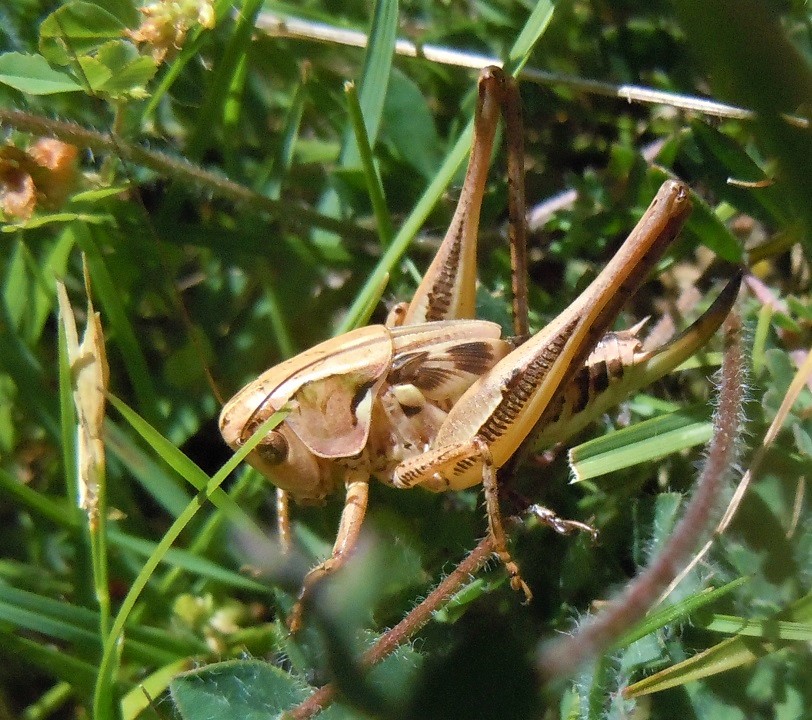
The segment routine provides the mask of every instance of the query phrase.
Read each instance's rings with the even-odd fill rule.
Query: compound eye
[[[256,450],[269,465],[277,465],[283,463],[286,459],[288,455],[289,447],[288,441],[280,431],[273,430],[261,441]]]

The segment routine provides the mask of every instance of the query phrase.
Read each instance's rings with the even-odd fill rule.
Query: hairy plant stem
[[[369,667],[377,664],[414,636],[430,620],[432,615],[453,596],[455,592],[487,563],[495,550],[492,538],[488,534],[437,587],[398,624],[383,634],[371,648],[362,656],[362,665]],[[331,682],[319,689],[302,703],[284,716],[293,720],[304,720],[312,717],[332,703],[336,695],[336,686]]]
[[[132,143],[127,142],[113,135],[89,129],[74,123],[45,118],[31,113],[0,108],[0,123],[37,135],[58,137],[62,141],[98,152],[112,153],[124,160],[156,171],[166,176],[204,188],[213,194],[270,214],[280,223],[308,231],[314,226],[345,236],[352,236],[363,241],[376,241],[378,236],[371,230],[323,215],[303,205],[292,207],[289,201],[279,201],[258,193],[223,176],[182,159]]]
[[[579,627],[574,634],[540,646],[536,667],[543,683],[570,676],[584,662],[601,654],[619,637],[641,619],[656,603],[663,591],[677,575],[702,536],[706,534],[717,512],[721,491],[732,468],[736,466],[742,417],[742,407],[745,390],[745,359],[740,318],[734,310],[725,323],[725,347],[718,401],[714,419],[714,430],[695,491],[672,535],[659,554],[625,589],[605,610]]]

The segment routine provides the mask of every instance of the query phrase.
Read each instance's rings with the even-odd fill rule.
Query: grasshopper
[[[298,502],[317,503],[344,485],[347,495],[331,557],[307,574],[302,594],[319,578],[341,566],[357,541],[367,505],[370,477],[399,488],[421,487],[436,493],[483,484],[489,531],[514,589],[533,597],[509,553],[500,508],[497,474],[532,433],[576,423],[579,415],[627,366],[656,365],[658,378],[697,350],[721,324],[736,297],[739,278],[732,280],[706,313],[673,342],[656,352],[643,353],[636,338],[638,328],[614,334],[608,332],[626,299],[637,290],[677,234],[691,210],[688,186],[677,180],[665,181],[632,233],[601,272],[571,305],[538,333],[528,337],[525,277],[525,219],[520,111],[516,84],[497,67],[486,68],[480,74],[471,154],[460,198],[448,231],[411,302],[395,306],[384,324],[364,327],[329,340],[270,369],[237,393],[223,408],[220,418],[221,434],[233,449],[244,443],[271,414],[285,407],[290,412],[280,426],[266,435],[248,461]],[[502,338],[499,325],[474,318],[477,231],[481,206],[499,115],[504,115],[509,148],[509,213],[513,270],[513,297],[516,338]],[[552,526],[566,531],[581,524],[556,519]],[[299,626],[299,603],[291,617],[291,627]]]

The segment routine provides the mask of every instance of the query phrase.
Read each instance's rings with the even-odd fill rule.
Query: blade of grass
[[[772,305],[765,303],[759,310],[756,327],[753,339],[752,364],[754,377],[759,377],[765,364],[765,353],[770,330],[770,322],[775,311]]]
[[[60,442],[61,432],[57,419],[57,409],[50,394],[41,392],[44,385],[42,368],[38,360],[14,330],[14,325],[9,315],[5,300],[0,297],[0,367],[14,379],[20,395],[19,401],[21,406],[28,408],[41,424],[44,430],[54,442]]]
[[[812,624],[778,620],[752,620],[737,616],[714,614],[703,627],[711,631],[747,637],[757,637],[762,639],[795,641],[808,643],[812,641]]]
[[[267,303],[271,330],[274,336],[275,344],[282,357],[291,357],[296,354],[295,346],[287,325],[284,313],[281,308],[278,294],[272,281],[273,273],[269,268],[261,273],[262,283]],[[266,265],[266,261],[262,260],[260,265]]]
[[[368,41],[364,56],[364,60],[359,82],[359,102],[368,140],[368,145],[374,145],[380,125],[394,55],[398,22],[398,0],[376,0],[371,21]],[[338,164],[340,168],[356,168],[362,163],[359,147],[355,140],[352,125],[348,124],[342,140],[342,147]],[[330,187],[319,202],[318,209],[325,215],[336,217],[340,214],[340,199],[335,187]],[[315,238],[327,239],[326,233],[318,233]]]
[[[306,100],[308,96],[307,87],[307,74],[303,73],[302,79],[296,86],[293,92],[290,107],[286,113],[280,146],[277,154],[270,156],[257,172],[253,187],[256,192],[265,192],[271,199],[278,200],[280,196],[283,183],[292,165],[294,155],[295,145],[298,138]]]
[[[17,628],[45,634],[53,638],[89,650],[98,646],[99,635],[96,629],[85,629],[54,616],[48,616],[0,601],[0,620],[12,624]],[[125,645],[128,656],[137,661],[149,663],[174,661],[177,657],[176,651],[167,651],[153,645],[128,638]],[[100,622],[100,616],[94,613],[94,620],[97,626]],[[189,648],[183,648],[183,652],[188,652]]]
[[[538,1],[510,50],[505,65],[505,70],[511,74],[516,76],[526,64],[533,49],[547,28],[555,10],[555,3],[548,0]]]
[[[105,422],[105,442],[108,449],[118,458],[134,477],[143,489],[160,506],[173,517],[177,516],[189,502],[190,496],[181,485],[178,476],[167,471],[164,466],[147,453],[114,422],[108,417]]]
[[[735,668],[751,664],[764,655],[778,650],[793,643],[784,640],[755,642],[750,637],[735,637],[726,640],[686,660],[631,685],[624,690],[624,697],[638,697],[682,685]],[[812,595],[808,595],[794,603],[787,609],[763,621],[765,627],[770,627],[772,623],[783,621],[808,625],[812,618]]]
[[[586,480],[652,460],[658,459],[687,448],[707,442],[711,438],[712,428],[707,407],[701,406],[693,409],[680,411],[641,422],[632,426],[586,442],[569,450],[568,455],[574,482]]]
[[[20,658],[25,658],[26,664],[34,666],[53,676],[70,683],[71,687],[86,695],[92,692],[96,671],[96,667],[88,662],[78,659],[66,653],[60,648],[49,645],[45,645],[26,638],[4,635],[0,650],[14,666],[19,666]]]
[[[68,682],[60,681],[46,691],[35,701],[26,707],[20,714],[21,720],[44,720],[55,714],[68,700],[74,693],[72,686]]]
[[[398,23],[398,0],[377,0],[374,7],[369,37],[359,84],[359,102],[369,143],[374,145],[380,125],[394,54]],[[354,142],[352,129],[348,126],[344,139],[340,162],[342,167],[356,167],[361,159],[358,145]]]
[[[471,140],[473,125],[472,120],[465,128],[435,176],[397,233],[356,297],[347,314],[337,330],[337,334],[344,333],[363,324],[365,313],[378,302],[386,286],[391,271],[401,257],[452,180],[468,152]]]
[[[75,515],[75,502],[67,505],[70,509],[66,509],[66,504],[54,500],[28,486],[21,483],[4,469],[0,468],[0,490],[13,498],[17,503],[58,526],[67,529],[76,530],[81,524],[81,520]]]
[[[246,576],[222,567],[215,563],[199,556],[196,552],[179,549],[171,549],[165,555],[163,561],[167,564],[187,571],[199,577],[210,579],[228,586],[265,594],[270,593],[269,586]],[[129,535],[111,527],[109,534],[110,543],[118,548],[126,550],[138,556],[148,558],[155,552],[157,544],[151,541]]]
[[[730,582],[719,588],[703,590],[681,601],[668,606],[650,614],[637,626],[622,636],[613,644],[613,648],[624,648],[639,639],[669,624],[685,621],[692,614],[698,610],[711,604],[749,581],[745,576]]]
[[[192,658],[184,658],[162,666],[144,678],[140,679],[137,686],[124,695],[121,701],[121,714],[122,720],[135,720],[139,715],[153,704],[153,699],[161,696],[167,689],[171,681],[181,673],[193,669],[196,661]]]
[[[246,53],[242,53],[237,63],[223,106],[223,141],[220,146],[224,156],[223,164],[227,175],[235,177],[238,170],[238,150],[236,146],[243,103],[243,97],[248,70],[248,58]]]
[[[27,246],[21,241],[15,244],[4,281],[4,297],[10,317],[14,319],[20,335],[28,346],[34,346],[41,336],[45,323],[53,308],[53,289],[45,271],[48,265],[47,257],[42,268]],[[61,264],[58,260],[57,269],[62,275],[65,271],[65,257],[72,244],[66,242],[61,242]]]
[[[0,621],[10,624],[17,628],[36,631],[47,635],[55,639],[71,643],[86,650],[97,647],[98,639],[98,630],[79,627],[70,621],[51,616],[14,604],[0,600]],[[98,616],[94,613],[94,620],[98,623]]]
[[[4,617],[30,621],[29,627],[35,630],[49,626],[55,631],[50,634],[59,639],[76,642],[88,640],[91,648],[95,649],[98,645],[99,612],[67,602],[63,599],[55,599],[0,583],[0,603]],[[154,647],[163,654],[181,655],[206,651],[206,644],[191,637],[180,638],[166,633],[163,629],[128,623],[125,650],[129,642],[137,642],[142,659],[146,656],[143,647]],[[27,614],[16,615],[21,611]]]
[[[222,529],[227,515],[223,512],[215,512],[209,517],[204,525],[196,534],[188,549],[190,557],[202,556],[216,540],[222,537]],[[245,472],[229,491],[228,496],[232,502],[237,503],[240,498],[256,479],[256,475],[251,472]],[[174,584],[180,575],[181,566],[177,563],[175,567],[167,573],[159,585],[159,591],[165,595],[169,594]],[[268,591],[268,586],[253,582],[253,590],[259,589],[263,593]],[[244,576],[236,575],[244,580]]]
[[[183,478],[199,491],[204,491],[210,482],[209,478],[202,470],[174,445],[160,434],[142,418],[124,403],[114,396],[109,396],[109,401],[152,448],[156,454]],[[225,492],[218,488],[213,488],[211,501],[217,508],[225,511],[231,520],[245,528],[261,534],[261,530],[249,515],[231,500]],[[188,510],[188,503],[184,511]]]
[[[393,233],[392,223],[388,210],[381,180],[375,167],[373,156],[359,99],[354,83],[347,81],[344,86],[348,109],[358,151],[375,217],[381,245],[384,249],[391,243]]]
[[[126,622],[136,603],[158,565],[184,529],[201,508],[214,496],[227,476],[236,468],[259,443],[284,417],[285,413],[277,412],[261,425],[254,434],[208,482],[166,532],[134,581],[125,597],[115,618],[109,635],[105,640],[93,697],[94,718],[110,718],[114,716],[112,704],[112,687],[118,662],[117,650]],[[117,407],[124,405],[118,401]]]

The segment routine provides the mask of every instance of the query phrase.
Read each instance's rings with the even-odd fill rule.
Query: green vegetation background
[[[61,208],[39,207],[31,219],[7,217],[0,240],[0,656],[0,711],[3,717],[274,717],[332,678],[345,699],[325,713],[330,717],[522,717],[801,718],[812,708],[809,499],[812,395],[804,388],[731,528],[673,600],[699,599],[701,588],[733,582],[726,595],[700,612],[675,611],[669,623],[557,687],[539,689],[532,670],[533,651],[626,582],[671,530],[694,479],[699,447],[570,486],[566,454],[520,473],[522,491],[565,516],[591,522],[601,531],[598,545],[530,524],[513,530],[515,554],[537,599],[522,607],[498,566],[479,576],[413,642],[366,676],[354,662],[361,649],[402,618],[486,533],[478,491],[443,496],[373,487],[366,545],[297,639],[287,636],[283,620],[305,567],[329,551],[341,506],[338,496],[323,508],[291,508],[300,561],[280,564],[273,540],[274,493],[266,481],[240,467],[208,501],[201,492],[231,456],[215,429],[219,405],[206,376],[227,396],[268,367],[366,318],[382,320],[385,301],[408,298],[453,210],[474,102],[475,72],[424,59],[391,57],[393,37],[475,53],[554,74],[544,82],[522,82],[529,204],[573,187],[579,198],[534,231],[531,242],[531,301],[535,328],[564,308],[627,233],[664,177],[644,160],[640,149],[662,140],[655,162],[688,182],[702,198],[662,280],[640,293],[619,323],[663,313],[676,298],[678,279],[703,262],[698,243],[734,262],[744,245],[763,294],[743,296],[741,307],[753,341],[747,447],[758,446],[810,344],[810,131],[785,116],[810,117],[812,25],[804,2],[479,2],[323,3],[218,3],[166,6],[189,20],[188,34],[169,39],[163,59],[125,35],[145,19],[128,0],[53,4],[28,0],[0,7],[0,104],[5,142],[26,149],[41,119],[73,122],[98,134],[85,137],[51,126],[82,147],[79,184]],[[105,422],[107,522],[94,534],[75,505],[75,451],[64,349],[59,349],[55,279],[63,279],[76,309],[85,308],[80,250],[87,257],[94,299],[106,334],[111,393],[120,400]],[[497,151],[482,213],[481,315],[507,323],[504,152]],[[684,408],[706,420],[713,390],[704,367],[675,375],[636,396],[582,438]],[[718,118],[670,106],[627,102],[584,80],[704,96],[757,111],[757,118]],[[253,30],[260,10],[371,35],[371,50]],[[619,688],[708,648],[721,655],[695,679],[677,672],[676,687],[635,701],[621,699]],[[362,169],[348,111],[344,81],[356,81],[377,172]],[[259,578],[240,571],[247,565],[265,571]],[[741,634],[735,652],[723,641]]]

